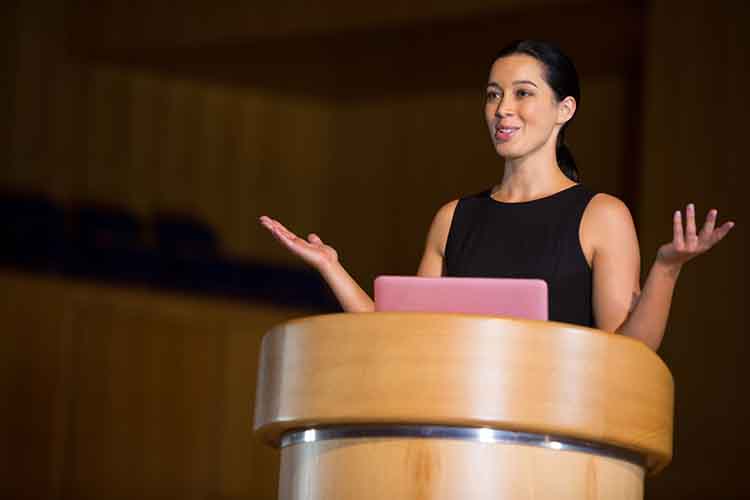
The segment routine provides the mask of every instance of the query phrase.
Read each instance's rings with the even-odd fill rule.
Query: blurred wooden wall
[[[0,168],[0,188],[43,192],[64,203],[85,199],[120,204],[142,216],[168,209],[190,212],[208,221],[220,233],[226,253],[274,262],[293,262],[255,223],[261,213],[273,214],[299,232],[316,231],[338,248],[345,263],[366,288],[377,273],[414,273],[430,218],[441,202],[497,183],[502,173],[481,121],[481,87],[495,46],[487,40],[497,22],[497,46],[516,35],[554,38],[571,51],[582,72],[583,101],[570,138],[587,185],[625,197],[636,215],[645,272],[659,245],[670,237],[671,212],[690,200],[696,202],[701,216],[711,204],[739,222],[729,240],[683,271],[662,353],[676,377],[677,398],[675,461],[662,475],[647,482],[648,498],[740,498],[749,494],[741,479],[750,445],[742,427],[748,419],[745,229],[743,144],[748,107],[748,8],[741,3],[658,0],[630,9],[621,2],[473,2],[462,12],[444,2],[429,16],[413,1],[394,13],[341,6],[341,29],[322,13],[285,18],[267,6],[249,44],[225,43],[241,35],[253,13],[238,6],[214,15],[197,1],[184,4],[189,18],[165,18],[165,8],[141,2],[107,11],[86,2],[46,2],[38,0],[5,7],[8,81],[0,97],[11,105]],[[273,323],[302,312],[251,304],[219,304],[135,290],[125,291],[10,274],[2,277],[3,385],[18,412],[5,414],[4,440],[16,445],[2,458],[15,496],[54,498],[119,497],[269,498],[275,478],[274,454],[248,445],[255,351],[259,335]],[[70,37],[82,8],[96,35],[90,47]],[[285,37],[263,38],[273,26],[286,32]],[[443,43],[428,24],[446,28]],[[360,53],[355,65],[337,57]],[[332,50],[350,40],[350,52]],[[146,11],[148,24],[133,27]],[[415,56],[435,52],[418,63]]]
[[[750,353],[747,288],[748,278],[748,231],[746,138],[750,113],[750,31],[750,9],[744,1],[684,2],[671,0],[654,2],[649,19],[649,48],[647,52],[643,129],[644,157],[638,221],[644,265],[650,265],[660,244],[669,238],[672,212],[692,201],[702,222],[708,208],[719,208],[720,221],[734,220],[738,223],[724,243],[683,268],[671,313],[667,334],[660,352],[674,374],[676,390],[675,449],[674,463],[650,483],[647,498],[750,498],[750,487],[745,479],[750,446],[745,427],[750,418],[748,357]]]
[[[251,432],[258,355],[262,334],[276,324],[292,317],[305,315],[305,311],[209,300],[141,290],[131,290],[4,272],[0,274],[2,333],[0,337],[0,390],[5,406],[0,415],[0,493],[3,498],[90,498],[271,499],[276,497],[279,464],[278,453],[256,441]]]
[[[539,12],[483,15],[460,23],[445,23],[446,41],[440,41],[440,26],[364,31],[331,39],[319,36],[255,41],[248,45],[209,45],[207,49],[138,49],[145,35],[132,24],[133,46],[106,48],[110,37],[85,38],[86,28],[99,32],[117,24],[118,11],[96,18],[97,7],[75,18],[77,10],[60,2],[24,2],[18,11],[20,61],[15,76],[14,122],[9,167],[0,170],[0,187],[43,192],[61,201],[88,200],[119,204],[143,217],[157,211],[186,211],[204,219],[217,230],[226,253],[273,262],[295,262],[257,225],[257,216],[270,213],[303,234],[314,231],[336,246],[345,263],[367,289],[377,274],[415,273],[428,226],[437,208],[450,199],[487,188],[501,179],[502,163],[495,157],[482,118],[483,87],[492,57],[502,40],[495,41],[495,24],[514,27],[505,36],[519,35],[539,22]],[[613,6],[595,10],[625,31],[620,35],[609,35],[610,46],[600,47],[581,42],[569,43],[580,57],[585,99],[569,136],[588,185],[627,197],[632,193],[632,160],[637,152],[630,112],[639,109],[639,10]],[[541,19],[552,28],[557,10]],[[598,26],[595,31],[605,36],[612,26]],[[575,23],[587,26],[585,17]]]

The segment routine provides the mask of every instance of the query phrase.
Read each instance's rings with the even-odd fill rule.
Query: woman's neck
[[[506,159],[504,173],[501,183],[493,188],[492,196],[499,201],[510,202],[524,202],[548,196],[576,184],[563,174],[553,157],[537,155],[537,158],[529,157],[510,159]]]

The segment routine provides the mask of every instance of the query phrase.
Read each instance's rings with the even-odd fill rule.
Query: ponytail
[[[560,131],[557,139],[556,156],[557,163],[562,172],[571,180],[575,182],[579,182],[580,176],[575,160],[570,150],[565,143],[564,138],[564,131],[566,124]]]

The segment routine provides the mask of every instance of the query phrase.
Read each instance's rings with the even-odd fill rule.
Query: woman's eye
[[[499,93],[495,91],[488,91],[487,94],[487,100],[494,100],[498,98],[499,97]]]
[[[526,97],[532,95],[531,93],[525,90],[518,90],[517,92],[517,96],[520,97]]]

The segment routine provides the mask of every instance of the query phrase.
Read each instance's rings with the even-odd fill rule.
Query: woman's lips
[[[502,141],[507,141],[511,139],[520,128],[514,127],[497,127],[495,130],[495,139]]]

